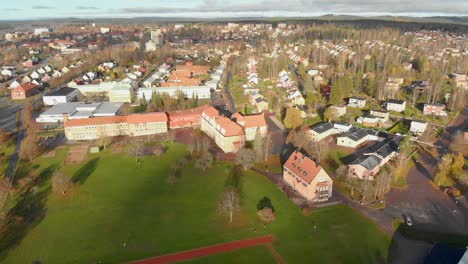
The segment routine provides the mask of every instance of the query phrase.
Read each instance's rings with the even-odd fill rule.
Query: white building
[[[44,105],[52,106],[61,103],[65,103],[74,101],[78,96],[78,92],[79,93],[77,89],[67,87],[63,87],[63,88],[58,89],[51,92],[43,96],[43,99]]]
[[[131,102],[132,89],[132,85],[127,82],[101,82],[100,84],[84,85],[78,85],[72,82],[68,84],[70,87],[78,89],[80,93],[86,96],[94,94],[103,94],[108,97],[110,102]]]
[[[389,100],[384,103],[384,104],[387,111],[390,111],[401,112],[405,111],[406,105],[406,101],[400,100]]]
[[[366,104],[366,99],[362,98],[352,97],[350,97],[348,101],[348,105],[349,107],[358,108],[364,108]]]
[[[118,115],[123,104],[124,103],[112,103],[108,102],[87,104],[83,103],[75,102],[71,102],[67,103],[59,103],[42,113],[36,118],[36,122],[41,123],[63,123],[65,114],[69,119],[82,119],[95,117],[110,116],[114,116]]]
[[[419,135],[423,133],[427,128],[428,124],[428,122],[419,120],[413,120],[411,121],[410,132],[411,132],[417,135]]]

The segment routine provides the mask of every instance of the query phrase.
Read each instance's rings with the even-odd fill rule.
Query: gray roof
[[[361,156],[353,162],[350,164],[359,164],[369,170],[371,170],[378,166],[380,164],[381,160],[381,159],[373,155],[369,155],[371,156]]]
[[[322,123],[314,125],[311,129],[312,130],[315,132],[320,134],[325,132],[331,129],[333,129],[333,125],[330,123]]]
[[[387,138],[387,139],[372,146],[367,149],[365,154],[363,155],[369,155],[374,154],[384,158],[388,156],[392,153],[399,150],[399,143],[401,142],[402,138],[401,136],[397,136],[395,137]]]
[[[87,104],[78,102],[71,102],[67,103],[61,103],[54,106],[50,108],[41,114],[41,116],[62,115],[66,114],[70,116],[74,116],[79,117],[85,116],[113,115],[117,114],[121,107],[122,107],[123,103],[107,102]]]
[[[388,135],[387,133],[380,131],[369,129],[352,127],[350,130],[342,134],[341,137],[346,137],[354,141],[358,141],[363,138],[369,135],[373,135],[379,137],[387,137]]]
[[[57,89],[43,96],[65,96],[77,90],[74,88],[67,87],[63,87],[59,89]]]

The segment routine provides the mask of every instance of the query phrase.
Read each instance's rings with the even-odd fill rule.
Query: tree
[[[71,178],[64,174],[60,172],[55,172],[52,176],[52,191],[55,193],[64,194],[70,189],[73,187],[73,182]]]
[[[270,208],[274,213],[274,208],[272,204],[271,199],[267,197],[263,197],[257,204],[257,210],[261,210],[266,208]]]
[[[265,144],[264,139],[262,136],[259,128],[257,128],[257,129],[253,144],[253,150],[255,151],[256,157],[256,161],[258,162],[262,160],[263,160],[264,157],[266,153],[265,154],[264,146]]]
[[[103,127],[99,126],[101,127],[98,127],[98,137],[99,135],[98,142],[99,146],[101,146],[105,149],[106,149],[108,145],[112,142],[111,138],[107,135]]]
[[[256,158],[256,154],[254,150],[250,149],[243,148],[238,151],[236,159],[236,164],[240,165],[246,170],[250,169],[255,164]]]
[[[334,107],[328,107],[324,112],[324,120],[328,122],[334,121],[337,117],[337,109]]]
[[[234,213],[239,210],[240,206],[240,198],[237,190],[234,187],[228,186],[223,193],[218,205],[218,212],[222,215],[228,216],[229,218],[229,222],[232,223]]]
[[[19,156],[21,160],[27,160],[32,161],[34,156],[38,153],[39,149],[38,142],[36,135],[34,133],[30,133],[26,135],[26,136],[23,140],[20,147],[19,152]]]
[[[284,125],[289,129],[295,128],[300,126],[304,123],[303,122],[300,111],[293,107],[289,107],[288,109],[287,107],[286,114],[284,120]]]
[[[139,161],[139,157],[142,155],[143,147],[142,143],[138,142],[134,144],[133,144],[129,150],[131,155],[135,157],[135,162],[138,166]]]
[[[6,131],[2,129],[0,129],[0,142],[1,144],[5,144],[11,140],[11,134]]]
[[[205,168],[209,168],[212,166],[213,162],[214,159],[212,154],[210,152],[206,152],[202,154],[200,158],[197,159],[195,163],[195,167],[203,170],[204,171],[207,169]]]

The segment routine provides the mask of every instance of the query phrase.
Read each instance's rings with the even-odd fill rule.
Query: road
[[[233,114],[237,112],[235,104],[235,102],[230,91],[230,82],[234,74],[234,69],[233,64],[234,66],[237,61],[237,57],[234,57],[234,58],[231,65],[230,70],[228,73],[226,80],[225,89],[225,93],[228,100],[229,100],[230,112]]]
[[[416,165],[411,169],[407,177],[408,188],[402,190],[394,189],[387,195],[387,207],[385,210],[387,213],[397,217],[404,213],[413,217],[415,222],[427,229],[442,232],[464,234],[468,235],[468,208],[448,196],[432,183],[432,179],[436,172],[437,166],[440,161],[439,157],[434,157],[429,153],[422,151]],[[463,129],[468,117],[468,111],[466,108],[465,111],[456,117],[447,127],[435,144],[446,150],[453,140],[457,130]]]
[[[14,176],[16,169],[17,164],[19,160],[19,152],[21,144],[21,143],[24,138],[25,133],[23,129],[22,118],[22,112],[20,112],[20,114],[18,132],[16,135],[16,140],[15,151],[10,158],[8,166],[6,173],[6,177],[10,178],[14,177]]]

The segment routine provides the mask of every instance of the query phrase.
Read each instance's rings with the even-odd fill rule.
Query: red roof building
[[[38,85],[37,85],[33,83],[25,83],[11,90],[11,97],[13,100],[17,100],[26,99],[26,98],[31,96],[37,94],[38,90]]]
[[[189,127],[197,127],[201,125],[201,118],[202,112],[208,108],[209,107],[205,105],[193,109],[181,110],[173,111],[168,113],[169,119],[169,128],[172,129],[182,128]]]
[[[296,150],[291,155],[283,166],[283,178],[291,187],[308,200],[313,201],[327,201],[332,195],[332,189],[333,181],[328,175],[322,167],[302,153]]]

